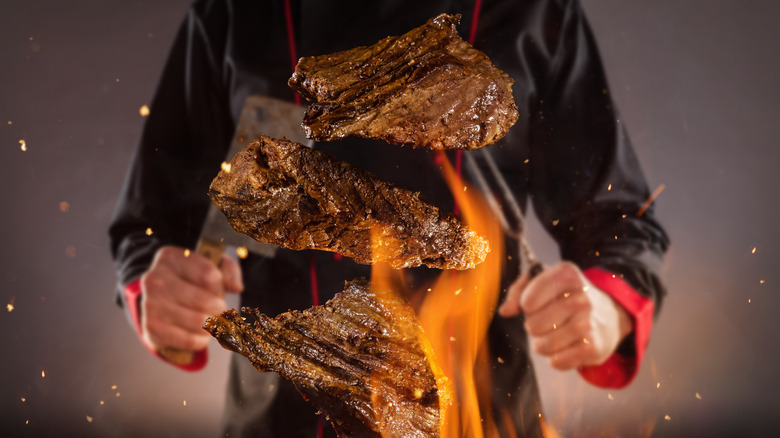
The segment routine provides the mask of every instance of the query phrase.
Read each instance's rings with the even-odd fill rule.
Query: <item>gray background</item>
[[[583,0],[602,51],[612,90],[652,187],[666,185],[657,202],[657,212],[673,240],[665,270],[669,293],[639,376],[629,390],[601,390],[582,383],[574,373],[556,373],[538,360],[547,419],[564,436],[777,436],[780,430],[775,419],[780,341],[775,312],[780,311],[777,220],[778,122],[780,94],[776,20],[780,13],[778,2],[710,0],[671,1]],[[93,0],[78,2],[0,0],[0,246],[0,356],[0,436],[217,436],[227,354],[214,345],[207,371],[184,374],[146,354],[113,301],[114,272],[107,245],[106,228],[142,122],[137,109],[149,102],[176,29],[189,2]],[[555,261],[555,251],[533,223],[531,238],[546,262]]]

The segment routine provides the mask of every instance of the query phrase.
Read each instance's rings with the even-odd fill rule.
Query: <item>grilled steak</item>
[[[346,283],[346,288],[323,306],[317,306],[304,311],[291,311],[272,318],[260,313],[257,309],[243,308],[243,312],[255,316],[255,325],[246,322],[236,310],[229,310],[208,319],[204,326],[225,348],[246,356],[259,371],[272,371],[293,382],[304,397],[325,414],[340,437],[438,437],[443,413],[449,400],[448,384],[436,365],[413,310],[407,303],[386,290],[375,291],[365,279]]]
[[[307,137],[321,141],[328,141],[351,135],[385,140],[390,143],[437,150],[452,149],[473,149],[491,144],[503,137],[519,117],[511,88],[513,81],[507,74],[494,67],[487,56],[459,37],[456,28],[461,16],[442,14],[431,19],[427,23],[400,36],[388,37],[371,46],[356,48],[332,54],[301,58],[289,82],[293,89],[314,103],[307,109],[303,122]]]
[[[261,242],[296,250],[315,249],[334,251],[352,258],[359,263],[368,264],[384,261],[396,269],[423,265],[443,269],[470,269],[483,261],[489,251],[489,243],[451,215],[443,216],[437,208],[420,199],[419,194],[393,186],[354,166],[290,141],[262,136],[232,158],[229,171],[223,169],[212,182],[209,193],[212,200],[227,217],[233,228]],[[379,246],[372,252],[372,234]]]

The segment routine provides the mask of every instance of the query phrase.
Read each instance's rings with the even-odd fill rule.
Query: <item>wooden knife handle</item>
[[[196,246],[196,252],[210,260],[214,265],[219,266],[226,245],[221,242],[206,238],[201,237]],[[170,362],[180,365],[188,365],[192,363],[194,359],[195,351],[185,350],[169,347],[165,347],[158,350],[158,353]]]

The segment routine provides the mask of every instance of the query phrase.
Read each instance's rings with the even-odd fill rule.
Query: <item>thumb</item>
[[[244,288],[242,277],[241,267],[237,260],[225,254],[223,254],[220,264],[220,270],[222,273],[224,291],[236,293],[242,292]]]
[[[520,303],[520,298],[530,279],[529,273],[525,272],[509,286],[506,297],[499,307],[498,310],[498,314],[503,317],[507,318],[516,316],[523,312]]]

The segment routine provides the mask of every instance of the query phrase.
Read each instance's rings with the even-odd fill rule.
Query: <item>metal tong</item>
[[[537,259],[530,245],[525,238],[525,219],[521,208],[515,196],[500,171],[490,152],[484,147],[464,154],[466,158],[467,165],[474,176],[489,205],[497,217],[505,233],[519,242],[518,260],[519,273],[523,273],[523,259],[528,265],[529,278],[533,278],[543,270],[542,265]],[[490,179],[493,183],[492,187],[485,174],[480,167],[477,161],[478,156],[485,163],[490,173]],[[497,197],[498,195],[503,200],[504,208]]]

